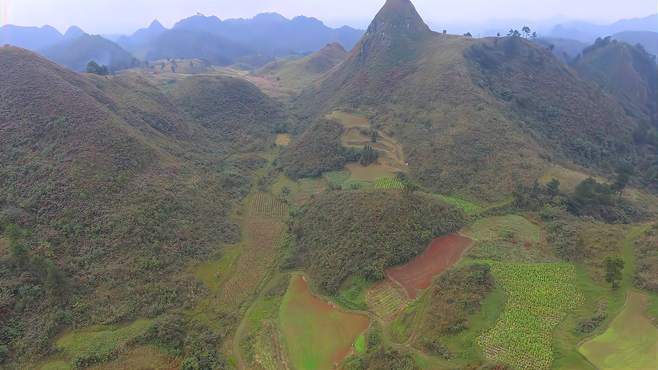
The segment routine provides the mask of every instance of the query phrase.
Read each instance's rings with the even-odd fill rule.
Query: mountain
[[[272,56],[283,56],[296,53],[305,53],[317,51],[329,43],[337,42],[350,49],[358,40],[363,32],[347,27],[333,29],[326,26],[320,21],[314,18],[299,16],[290,20],[276,13],[264,13],[249,19],[228,19],[223,21],[214,16],[196,15],[182,20],[174,26],[174,30],[186,30],[211,33],[240,44],[261,54]]]
[[[572,22],[556,25],[550,33],[550,37],[572,39],[589,43],[593,42],[596,38],[609,36],[618,33],[628,31],[648,31],[655,32],[658,27],[658,13],[647,17],[627,20],[621,20],[612,24],[604,25],[598,25],[585,22]]]
[[[117,39],[117,43],[125,49],[139,55],[139,51],[142,50],[145,45],[154,40],[168,30],[157,20],[154,20],[149,26],[149,27],[137,30],[136,32],[129,36],[123,36]]]
[[[588,44],[575,40],[568,39],[554,38],[540,38],[535,41],[539,44],[549,48],[557,58],[562,60],[567,63],[571,61],[577,57],[588,45]]]
[[[62,41],[63,37],[60,32],[54,28],[49,26],[37,27],[25,27],[10,25],[7,25],[0,27],[0,45],[4,45],[8,44],[32,50],[37,50],[46,48]]]
[[[612,35],[613,39],[625,42],[629,44],[634,45],[641,44],[647,51],[655,56],[658,56],[658,32],[646,31],[625,31]]]
[[[653,124],[658,128],[658,69],[656,65],[655,56],[650,55],[644,50],[626,43],[607,38],[598,40],[594,45],[585,49],[581,57],[575,62],[574,66],[583,77],[595,82],[606,91],[618,99],[630,115],[643,122]]]
[[[241,57],[245,57],[253,52],[243,46],[219,36],[209,33],[190,30],[174,29],[162,33],[150,42],[146,44],[144,51],[145,59],[150,61],[154,60],[175,58],[178,59],[203,59],[218,65],[228,65],[233,63]]]
[[[345,60],[348,55],[347,51],[338,43],[333,43],[327,45],[320,50],[310,55],[300,58],[291,58],[274,61],[253,73],[258,76],[263,76],[295,91],[299,91],[318,79],[324,74]]]
[[[59,43],[40,52],[49,59],[69,68],[76,71],[85,71],[88,63],[94,61],[102,65],[106,65],[110,71],[125,69],[136,66],[140,63],[129,53],[116,44],[100,36],[94,36],[85,34],[79,37]]]
[[[408,0],[389,0],[375,18],[364,36],[345,61],[300,95],[295,102],[302,115],[313,118],[338,110],[367,113],[378,126],[397,140],[402,146],[411,177],[433,191],[459,194],[477,199],[494,200],[511,193],[519,182],[529,184],[540,176],[551,161],[584,165],[596,171],[621,158],[636,161],[638,153],[633,146],[632,133],[636,124],[626,116],[621,106],[603,92],[580,79],[570,68],[556,59],[546,48],[517,37],[478,39],[432,33]]]
[[[67,29],[67,30],[64,35],[64,39],[68,40],[72,40],[80,37],[86,35],[86,33],[80,28],[76,26],[72,26]]]
[[[0,317],[5,324],[0,327],[3,348],[9,345],[11,358],[27,364],[50,351],[53,337],[65,328],[114,323],[154,317],[173,310],[185,310],[199,301],[203,290],[188,289],[197,282],[187,268],[219,252],[222,245],[239,241],[240,229],[229,217],[234,206],[250,190],[253,173],[265,162],[249,154],[272,145],[274,126],[285,116],[281,106],[244,81],[227,77],[191,80],[180,86],[172,81],[166,91],[137,74],[105,77],[77,74],[22,48],[0,47],[0,149],[0,229],[5,237],[10,237],[11,254],[2,242],[0,253]],[[88,364],[98,360],[91,356],[74,360]],[[63,320],[62,313],[76,313]],[[195,332],[208,329],[195,325]]]

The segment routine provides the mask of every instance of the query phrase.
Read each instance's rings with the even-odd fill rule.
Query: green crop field
[[[400,181],[394,178],[378,178],[373,184],[375,189],[400,189],[404,188],[404,184]]]
[[[477,241],[490,240],[510,240],[537,243],[541,241],[542,236],[540,227],[532,223],[522,216],[514,215],[508,215],[504,216],[498,216],[490,217],[478,220],[471,226],[466,229],[464,233],[471,238]]]
[[[646,316],[646,312],[648,301],[647,295],[632,291],[628,296],[626,305],[621,313],[613,321],[604,333],[585,343],[579,349],[582,354],[598,368],[603,370],[622,369],[658,369],[658,330]]]
[[[467,214],[476,214],[482,212],[484,209],[480,206],[476,204],[460,198],[452,196],[441,195],[436,193],[434,196],[446,203],[454,206],[463,210]]]
[[[129,325],[121,327],[115,326],[99,327],[72,332],[65,335],[56,342],[55,347],[67,358],[68,362],[72,368],[85,367],[97,363],[106,361],[114,357],[119,349],[129,344],[145,333],[151,326],[152,322],[149,320],[138,320]],[[60,360],[43,366],[50,369],[63,367],[66,362]]]
[[[573,265],[563,263],[547,264],[519,264],[491,263],[495,278],[503,287],[507,296],[507,302],[502,314],[491,331],[484,334],[478,340],[488,359],[508,364],[517,369],[530,369],[534,370],[549,369],[553,361],[552,333],[561,320],[574,308],[578,305],[582,298],[576,287],[576,273]]]

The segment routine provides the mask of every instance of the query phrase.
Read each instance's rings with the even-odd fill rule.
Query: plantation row
[[[530,369],[537,370],[550,368],[553,360],[553,353],[551,345],[553,330],[569,311],[583,300],[575,285],[575,269],[573,265],[560,263],[552,264],[519,264],[491,263],[495,278],[504,288],[508,297],[505,309],[493,329],[480,337],[478,341],[489,359],[509,364],[518,369]]]
[[[263,193],[259,193],[254,196],[250,205],[250,212],[254,215],[271,217],[276,218],[285,218],[288,214],[288,208],[286,204],[272,196],[268,194]]]

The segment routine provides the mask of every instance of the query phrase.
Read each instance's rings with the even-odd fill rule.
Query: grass
[[[371,284],[364,278],[360,276],[352,276],[345,281],[338,293],[334,298],[334,301],[346,309],[355,310],[365,310],[369,307],[366,302],[366,293]]]
[[[370,128],[370,123],[368,118],[356,114],[339,111],[334,111],[326,116],[327,119],[335,120],[346,128]]]
[[[103,364],[92,367],[93,370],[113,370],[136,369],[174,369],[180,367],[180,360],[172,357],[164,353],[154,346],[139,346],[119,356],[116,360]]]
[[[286,147],[290,144],[292,140],[290,135],[288,134],[277,134],[275,140],[275,144],[279,146]]]
[[[619,316],[615,318],[605,333],[583,344],[578,350],[600,369],[658,369],[658,330],[645,315],[648,299],[646,295],[636,292],[631,292],[628,296],[626,306]]]
[[[570,311],[577,307],[582,298],[576,287],[576,273],[573,265],[563,263],[547,264],[520,264],[492,263],[492,269],[497,282],[501,284],[507,295],[507,302],[501,316],[492,329],[479,338],[479,343],[483,348],[488,359],[508,364],[517,369],[549,369],[553,361],[552,334],[554,330]]]
[[[99,327],[71,332],[56,341],[55,347],[63,353],[70,361],[73,366],[78,362],[90,364],[105,362],[115,356],[117,351],[121,348],[130,344],[146,332],[152,326],[152,321],[148,320],[138,320],[127,326],[115,326]]]
[[[224,249],[221,258],[203,263],[198,266],[194,269],[194,275],[199,280],[213,293],[217,293],[219,290],[223,281],[228,277],[235,262],[240,255],[241,251],[238,246],[230,246],[225,248]]]
[[[434,196],[446,203],[454,206],[463,210],[466,214],[471,215],[481,213],[484,209],[484,208],[476,204],[466,200],[453,196],[435,194]]]
[[[292,280],[280,308],[279,321],[285,340],[292,365],[299,370],[322,369],[333,369],[338,364],[352,351],[353,345],[359,336],[368,328],[368,316],[344,312],[313,295],[307,283],[302,276],[296,275]]]
[[[521,216],[515,215],[507,215],[505,216],[498,216],[490,217],[478,220],[464,231],[466,235],[477,241],[490,240],[498,240],[503,239],[537,243],[541,241],[541,228]]]
[[[362,335],[359,335],[354,343],[354,348],[356,353],[359,354],[363,354],[366,352],[367,348],[365,334],[360,334]]]

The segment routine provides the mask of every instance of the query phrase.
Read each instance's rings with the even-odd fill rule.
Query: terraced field
[[[393,282],[387,279],[387,280],[381,282],[369,289],[366,295],[366,301],[371,311],[378,317],[384,320],[389,321],[393,319],[406,305],[408,301],[402,289]]]
[[[285,218],[288,214],[288,206],[280,200],[269,194],[260,192],[254,195],[250,201],[249,208],[250,216],[259,216],[275,218]]]
[[[477,221],[471,226],[464,230],[464,234],[477,241],[494,240],[504,240],[521,242],[526,243],[539,243],[542,238],[542,232],[540,227],[532,223],[522,216],[514,215],[507,215],[505,216],[498,216],[481,219]]]
[[[583,300],[576,287],[576,273],[573,265],[563,263],[545,264],[522,264],[490,263],[497,282],[501,284],[507,295],[507,302],[502,314],[492,330],[481,336],[478,341],[488,359],[508,364],[516,369],[541,370],[550,368],[553,361],[552,332],[563,318]]]

